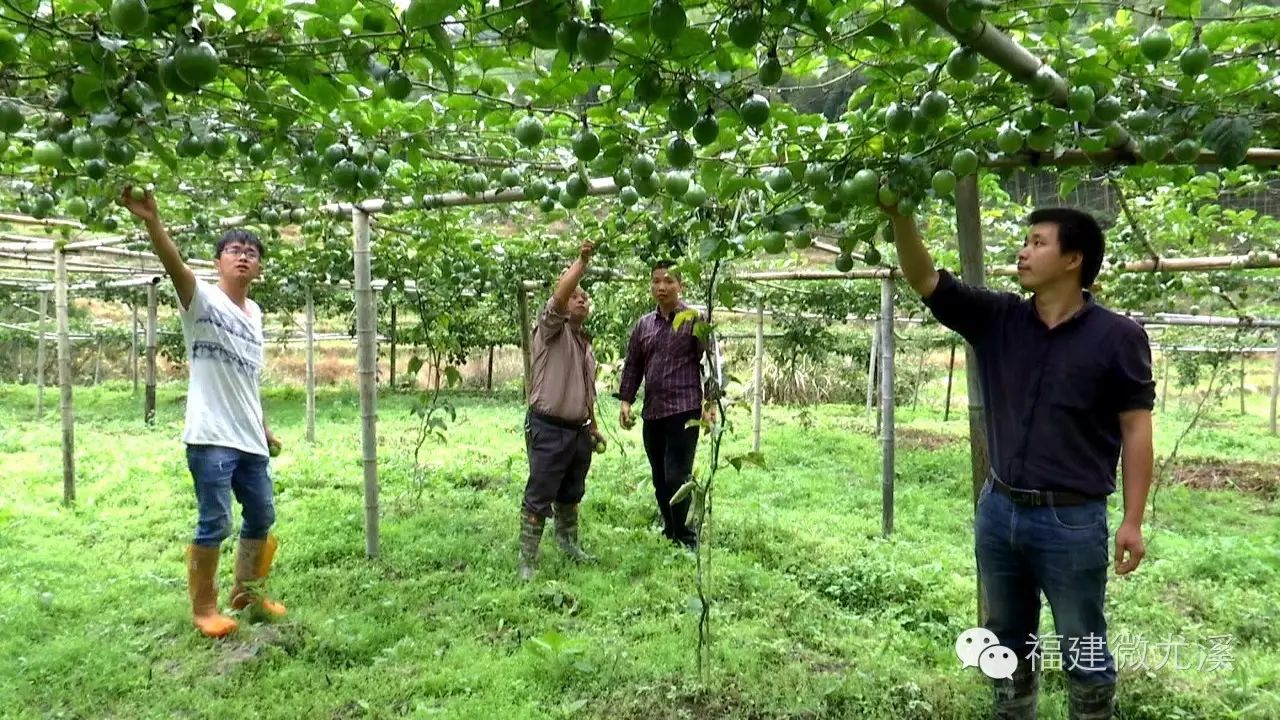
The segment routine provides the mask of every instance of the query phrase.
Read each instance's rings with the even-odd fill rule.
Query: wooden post
[[[1245,387],[1246,371],[1246,353],[1242,352],[1240,358],[1239,393],[1240,415],[1246,415],[1246,406],[1245,401],[1246,391]]]
[[[493,379],[494,357],[495,350],[494,345],[490,344],[488,348],[488,363],[487,370],[486,389],[488,393],[493,393]]]
[[[131,378],[133,385],[133,391],[135,398],[139,388],[138,355],[138,309],[136,301],[130,303],[132,320],[130,338],[130,354],[129,358]]]
[[[955,193],[958,239],[962,279],[966,284],[976,287],[985,286],[978,177],[974,174],[960,178]],[[966,342],[966,375],[969,410],[969,426],[971,461],[972,500],[975,513],[978,497],[989,472],[989,463],[986,434],[984,405],[977,357],[973,347]],[[978,625],[985,622],[987,605],[979,576],[977,586]]]
[[[881,282],[881,311],[880,324],[881,344],[880,390],[881,398],[882,485],[882,536],[887,537],[893,533],[894,511],[895,440],[894,423],[894,343],[893,326],[894,304],[894,281],[886,276]]]
[[[762,297],[758,303],[755,342],[754,375],[753,392],[753,452],[759,452],[761,444],[763,377],[762,369],[764,350],[764,301]]]
[[[953,336],[950,343],[950,354],[949,358],[944,415],[944,422],[948,422],[950,413],[954,370],[956,350],[956,342]]]
[[[531,394],[532,376],[531,353],[531,343],[529,317],[528,297],[523,287],[517,285],[517,294],[520,329],[520,338],[523,357],[524,375],[524,396],[527,403]]]
[[[1280,334],[1278,334],[1276,340],[1276,348],[1274,357],[1273,370],[1270,392],[1270,431],[1272,435],[1277,435],[1277,406],[1280,399]]]
[[[877,362],[877,356],[879,345],[880,327],[879,318],[873,324],[871,332],[871,339],[868,365],[866,401],[866,410],[869,415],[875,404],[875,385]]]
[[[394,390],[396,384],[397,348],[397,305],[393,303],[390,308],[389,355],[389,381],[388,386]]]
[[[45,339],[46,331],[48,296],[48,291],[41,291],[39,298],[39,311],[37,349],[37,371],[36,375],[37,387],[37,400],[36,409],[37,417],[42,417],[44,402],[45,370],[47,363],[47,352]]]
[[[58,328],[58,356],[60,395],[60,407],[62,426],[63,493],[63,504],[74,504],[76,491],[74,444],[74,414],[71,371],[71,351],[69,335],[67,271],[65,251],[59,247],[55,253],[55,304]]]
[[[306,292],[305,317],[304,321],[306,338],[306,378],[306,442],[315,443],[315,356],[314,338],[315,316],[312,291],[309,287]]]
[[[379,555],[379,492],[377,472],[376,403],[376,320],[375,301],[371,283],[370,232],[370,215],[356,206],[352,211],[354,238],[354,286],[357,312],[358,376],[360,390],[365,512],[366,554],[369,559]]]
[[[101,370],[102,348],[102,341],[100,335],[96,337],[95,348],[95,357],[94,368],[93,385],[96,386],[101,383]]]
[[[144,402],[144,422],[148,425],[154,425],[156,416],[156,393],[157,371],[156,366],[157,344],[157,279],[147,286],[147,317],[146,340],[146,384]]]

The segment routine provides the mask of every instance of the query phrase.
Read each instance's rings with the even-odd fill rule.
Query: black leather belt
[[[1015,504],[1034,507],[1047,506],[1066,506],[1081,505],[1101,501],[1102,498],[1094,497],[1068,491],[1035,490],[1011,487],[992,474],[990,478],[994,491],[1006,496]]]
[[[530,410],[530,415],[534,418],[542,422],[558,427],[570,430],[586,430],[590,423],[589,419],[577,422],[563,419],[534,411]]]

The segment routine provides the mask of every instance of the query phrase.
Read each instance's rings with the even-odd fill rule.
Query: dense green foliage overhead
[[[1005,262],[1022,212],[999,189],[1009,159],[1036,166],[1067,150],[1121,148],[1121,164],[1064,170],[1063,189],[1105,177],[1132,200],[1108,251],[1118,260],[1178,254],[1269,251],[1251,241],[1275,219],[1217,206],[1218,196],[1264,187],[1268,172],[1242,163],[1246,148],[1280,146],[1280,8],[1266,2],[1049,3],[955,0],[945,10],[953,35],[908,4],[819,0],[755,2],[500,0],[186,2],[134,0],[4,1],[0,6],[0,206],[42,216],[71,216],[102,232],[133,227],[112,201],[124,183],[154,184],[170,224],[191,228],[192,251],[203,253],[219,218],[243,215],[275,239],[278,227],[297,226],[272,254],[269,287],[274,307],[300,308],[304,287],[350,277],[349,232],[315,211],[325,203],[382,196],[395,204],[375,225],[375,274],[398,288],[408,281],[431,286],[438,303],[507,308],[519,279],[554,277],[580,233],[603,237],[601,264],[635,268],[636,260],[673,254],[704,261],[804,250],[818,236],[840,247],[836,269],[891,261],[875,203],[899,201],[932,217],[937,237],[950,237],[947,207],[958,177],[985,170],[984,191],[1011,232],[993,241]],[[1014,77],[958,40],[985,21],[1047,64],[1030,77]],[[527,202],[442,211],[441,193],[475,194],[518,187]],[[1122,304],[1165,298],[1184,281],[1157,277],[1116,281]],[[611,178],[623,188],[615,197],[587,197],[588,178]],[[1223,168],[1198,168],[1191,164],[1202,148],[1216,151]],[[462,325],[446,316],[433,332],[454,332]],[[1057,74],[1066,84],[1065,100],[1051,91]]]

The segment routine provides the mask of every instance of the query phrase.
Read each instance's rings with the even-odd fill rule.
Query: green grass
[[[244,625],[233,638],[212,643],[190,628],[181,559],[196,513],[180,442],[182,386],[162,386],[157,427],[144,428],[138,403],[123,384],[77,390],[78,503],[63,508],[56,393],[43,420],[32,420],[33,389],[0,385],[0,628],[0,694],[5,718],[756,718],[979,718],[987,712],[990,691],[976,670],[960,670],[952,649],[955,637],[974,622],[971,501],[962,414],[943,424],[936,409],[902,410],[894,536],[881,540],[879,450],[860,407],[767,408],[763,450],[768,466],[719,475],[712,530],[713,668],[707,684],[697,681],[694,559],[660,541],[639,432],[618,435],[592,468],[583,514],[584,543],[601,561],[586,568],[567,564],[547,537],[539,577],[527,587],[514,582],[515,541],[525,469],[519,402],[455,396],[460,414],[447,446],[429,445],[422,455],[431,472],[414,483],[410,397],[380,396],[381,556],[365,560],[357,395],[347,390],[325,391],[318,401],[317,445],[303,443],[303,396],[293,387],[269,390],[266,411],[286,453],[273,462],[281,549],[270,586],[291,610],[286,622]],[[1122,674],[1122,718],[1272,718],[1280,716],[1280,632],[1274,611],[1280,594],[1280,512],[1258,495],[1163,486],[1147,528],[1149,558],[1134,576],[1110,582],[1110,629],[1156,642],[1172,634],[1206,646],[1210,635],[1233,635],[1232,668],[1211,673],[1166,668]],[[1192,433],[1179,453],[1190,457],[1280,458],[1280,444],[1252,417]],[[750,443],[750,413],[735,408],[725,456],[743,453]],[[1055,672],[1047,682],[1041,718],[1066,718],[1063,679]],[[1166,453],[1190,412],[1174,404],[1158,424],[1158,446]],[[930,453],[905,439],[911,432],[955,436]],[[225,544],[224,593],[232,544]]]

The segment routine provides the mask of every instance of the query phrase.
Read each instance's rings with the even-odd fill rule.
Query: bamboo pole
[[[154,425],[156,419],[157,347],[157,279],[147,286],[147,313],[146,342],[146,383],[144,399],[144,423],[148,425]]]
[[[1105,165],[1114,164],[1130,164],[1146,162],[1139,150],[1131,154],[1110,149],[1092,153],[1077,149],[1066,149],[1059,155],[1051,156],[1030,152],[1024,152],[999,156],[987,164],[991,168],[1013,168],[1033,165],[1058,168],[1065,167]],[[1247,151],[1242,164],[1263,167],[1274,167],[1280,164],[1280,150],[1267,148],[1252,148]],[[1196,166],[1207,167],[1221,166],[1221,162],[1216,153],[1203,149],[1193,162]]]
[[[65,253],[60,251],[56,255],[58,266],[55,279],[55,301],[58,329],[58,353],[61,421],[62,428],[63,492],[63,502],[68,505],[74,503],[76,492],[74,444],[74,413],[71,370],[71,349],[69,336],[69,316],[67,282],[67,273],[65,265]]]
[[[875,404],[875,397],[877,358],[880,336],[880,318],[871,327],[870,351],[868,363],[866,401],[866,412],[870,414]]]
[[[1144,316],[1134,313],[1123,313],[1139,324],[1150,327],[1173,326],[1196,327],[1237,327],[1280,328],[1280,320],[1247,317],[1195,316],[1189,315],[1158,313],[1151,316]]]
[[[85,229],[83,225],[76,221],[54,218],[35,218],[27,215],[4,213],[0,213],[0,222],[4,222],[19,225],[28,225],[50,227],[67,227],[75,229]]]
[[[354,233],[354,278],[357,314],[358,368],[361,408],[366,542],[366,556],[373,559],[379,555],[379,492],[377,470],[376,404],[376,318],[374,293],[371,286],[370,213],[355,208],[351,212]]]
[[[923,382],[925,362],[929,353],[929,348],[925,347],[918,352],[916,374],[913,379],[914,385],[912,395],[912,411],[915,412],[918,407],[918,400]]]
[[[755,341],[754,375],[753,392],[753,452],[759,452],[761,445],[763,378],[762,370],[764,350],[764,302],[763,297],[759,300],[758,306]]]
[[[880,380],[881,408],[882,472],[882,536],[887,538],[893,533],[894,519],[895,433],[894,418],[895,413],[894,382],[895,378],[894,337],[892,321],[894,313],[894,280],[886,278],[881,281],[881,357]]]
[[[130,303],[131,309],[130,357],[129,357],[131,377],[133,385],[133,392],[136,399],[139,387],[138,356],[138,309],[136,300]]]
[[[1067,83],[1050,67],[985,19],[980,20],[977,26],[967,31],[959,30],[951,25],[946,16],[948,0],[907,0],[910,4],[945,30],[1007,72],[1017,81],[1026,82],[1043,67],[1054,77],[1052,91],[1045,100],[1061,107],[1066,104],[1068,93]]]
[[[1161,393],[1160,412],[1164,413],[1167,405],[1168,389],[1168,384],[1170,371],[1170,367],[1172,363],[1171,353],[1166,350],[1161,352],[1164,367],[1163,368],[1162,388]]]
[[[944,422],[949,422],[951,403],[956,350],[956,343],[953,337],[950,343],[950,354],[948,368],[944,414]]]
[[[407,196],[397,199],[366,199],[355,204],[347,203],[332,203],[321,206],[318,210],[321,214],[346,217],[355,210],[361,210],[368,214],[381,214],[409,208],[435,209],[439,208],[529,202],[525,197],[523,188],[511,188],[503,190],[491,191],[476,194],[455,192],[424,196],[419,199]],[[597,178],[589,180],[587,196],[615,195],[620,189],[611,178]],[[245,217],[226,218],[227,222],[244,223]]]
[[[308,288],[306,292],[305,319],[306,351],[306,442],[315,443],[315,395],[316,391],[315,376],[315,316],[312,289]]]
[[[38,323],[39,333],[37,340],[37,370],[36,374],[37,384],[37,392],[36,411],[37,417],[43,417],[44,401],[45,375],[47,360],[46,327],[48,304],[48,291],[41,291],[39,297],[39,319]]]
[[[394,389],[396,382],[397,352],[397,305],[393,302],[390,307],[389,358],[389,380],[388,387]]]
[[[977,174],[961,177],[955,190],[958,241],[962,272],[962,281],[971,286],[978,287],[985,285],[982,260],[984,251],[981,232],[981,209]],[[965,356],[969,417],[972,503],[976,515],[977,501],[990,469],[989,463],[985,419],[985,411],[980,379],[980,370],[975,349],[966,342]],[[985,623],[987,606],[980,576],[976,586],[978,618],[979,624]]]
[[[99,385],[101,380],[102,341],[100,336],[96,336],[95,349],[94,348],[95,358],[94,366],[93,385],[95,386]]]
[[[1280,335],[1278,335],[1273,364],[1273,372],[1270,391],[1270,431],[1272,435],[1277,435],[1277,406],[1280,401]]]
[[[975,27],[962,31],[952,25],[947,16],[947,10],[951,0],[907,0],[919,11],[962,42],[1010,74],[1013,79],[1024,84],[1030,82],[1034,76],[1044,73],[1051,77],[1052,86],[1044,100],[1058,107],[1066,107],[1068,96],[1068,84],[1049,64],[1036,57],[1021,45],[985,19],[980,19]],[[1124,131],[1114,150],[1120,157],[1133,158],[1137,151],[1136,142]],[[1034,160],[1038,155],[1028,158],[1028,162]]]
[[[1246,413],[1246,356],[1242,353],[1240,357],[1239,388],[1239,399],[1240,413],[1243,417]]]
[[[520,339],[523,358],[524,380],[524,394],[526,402],[530,399],[532,388],[532,369],[528,298],[523,288],[518,288],[517,294],[520,329]]]

